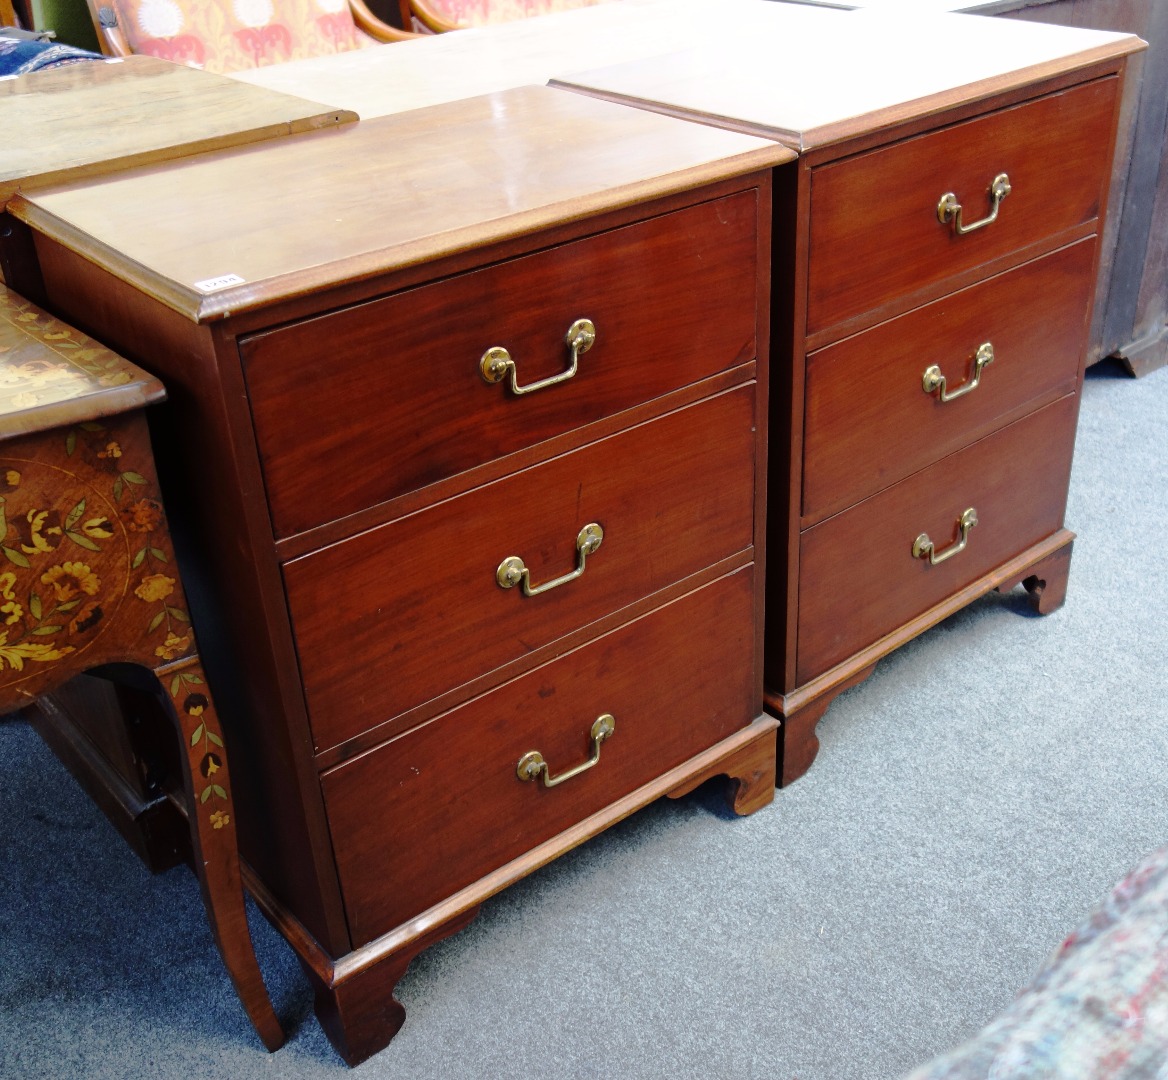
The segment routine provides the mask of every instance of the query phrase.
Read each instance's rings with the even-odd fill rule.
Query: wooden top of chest
[[[9,208],[13,214],[194,321],[213,319],[365,278],[783,163],[795,155],[775,143],[543,87],[528,87],[113,176],[106,179],[16,197]]]
[[[231,77],[275,90],[318,97],[356,110],[363,120],[521,86],[545,84],[552,76],[680,50],[699,44],[713,34],[736,33],[736,14],[722,15],[723,6],[733,10],[741,0],[623,0],[455,32],[425,36],[381,49],[364,49],[272,65],[235,73]],[[751,0],[748,10],[757,4],[775,6],[763,0]]]
[[[691,48],[551,79],[551,84],[778,140],[802,152],[1011,90],[1122,56],[1146,46],[1134,35],[933,11],[877,9],[844,10],[762,0],[732,0],[724,14],[734,33],[710,36]]]
[[[0,441],[70,424],[87,422],[163,400],[166,393],[160,381],[80,332],[54,318],[0,284]]]
[[[147,56],[134,56],[123,60],[68,65],[0,81],[0,107],[3,111],[3,147],[0,151],[0,208],[16,191],[114,171],[222,147],[230,147],[357,119],[355,114]]]

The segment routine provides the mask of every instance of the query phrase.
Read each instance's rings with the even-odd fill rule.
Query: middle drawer
[[[802,520],[805,528],[924,467],[1074,387],[1083,347],[1085,325],[1093,286],[1095,239],[1089,238],[813,353],[807,360]],[[932,370],[945,377],[945,386],[930,386],[926,377]],[[993,357],[978,370],[977,354],[985,355]]]
[[[285,564],[284,578],[316,749],[330,748],[722,560],[752,547],[754,523],[755,389],[753,382],[507,477]],[[593,522],[603,529],[602,545],[587,556],[584,574],[541,595],[525,596],[521,587],[502,588],[496,579],[499,567],[511,556],[524,561],[533,588],[564,576],[579,565],[577,535]]]

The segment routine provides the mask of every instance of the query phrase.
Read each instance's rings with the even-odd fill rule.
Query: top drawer
[[[1112,123],[1119,80],[1109,77],[814,170],[812,182],[807,332],[812,333],[1046,239],[1097,217],[1110,159]],[[941,223],[937,206],[945,193],[955,194],[966,227],[990,215],[992,181],[1000,174],[1008,175],[1011,192],[1001,201],[997,221],[959,236],[952,221]]]
[[[758,193],[746,191],[246,339],[240,345],[275,532],[284,537],[339,518],[613,414],[755,358]],[[486,350],[504,346],[514,360],[520,388],[564,372],[571,360],[565,332],[581,317],[595,323],[596,342],[581,358],[574,378],[518,397],[506,383],[488,384],[479,369]]]

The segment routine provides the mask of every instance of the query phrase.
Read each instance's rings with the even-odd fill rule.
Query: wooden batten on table
[[[773,794],[776,722],[762,713],[765,448],[772,170],[795,156],[778,144],[534,86],[13,198],[12,213],[31,230],[50,299],[167,380],[173,403],[161,456],[169,481],[185,494],[177,529],[199,580],[194,611],[230,729],[243,848],[255,893],[304,961],[316,985],[318,1016],[345,1059],[355,1063],[386,1044],[404,1018],[391,990],[415,953],[466,923],[486,897],[657,797],[684,793],[711,776],[730,775],[736,811],[757,810]]]
[[[0,174],[0,271],[9,285],[31,299],[42,302],[36,267],[24,231],[1,211],[15,193],[224,148],[356,121],[355,112],[331,107],[148,56],[134,56],[123,59],[71,64],[0,81],[0,105],[4,118],[4,151]]]

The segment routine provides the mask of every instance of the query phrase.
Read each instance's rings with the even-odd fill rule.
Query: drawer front
[[[337,744],[736,553],[748,550],[753,543],[754,437],[754,386],[750,384],[561,456],[287,564],[285,580],[314,736],[320,750]],[[570,573],[578,565],[577,534],[591,522],[604,528],[602,545],[586,559],[584,574],[541,595],[525,596],[521,587],[503,589],[496,580],[497,569],[511,556],[524,560],[535,588]]]
[[[1077,395],[1071,394],[807,531],[800,538],[799,613],[797,680],[802,685],[1059,529],[1062,525],[1074,442]],[[913,555],[914,540],[924,532],[935,542],[938,556],[956,542],[958,517],[968,508],[975,508],[979,524],[970,530],[966,548],[935,566]]]
[[[753,189],[250,338],[240,345],[275,532],[284,537],[355,512],[642,403],[755,358],[758,201]],[[511,354],[520,388],[567,371],[571,358],[566,332],[581,317],[595,323],[595,344],[579,356],[577,373],[570,380],[516,397],[507,383],[488,384],[479,366],[486,350],[502,346]]]
[[[753,568],[747,567],[492,691],[322,776],[322,784],[354,947],[384,933],[752,722],[757,692],[752,664]],[[553,788],[517,779],[519,757],[538,749],[555,776],[590,758],[590,726],[605,712],[615,718],[615,732],[602,745],[597,765]]]
[[[1073,390],[1084,345],[1093,281],[1095,241],[1092,237],[811,354],[807,362],[803,487],[803,522],[808,526],[911,474],[1025,412],[1027,404]],[[935,366],[945,378],[945,387],[926,391],[925,374]],[[974,380],[977,354],[991,345],[993,358]]]
[[[1096,218],[1101,211],[1101,190],[1110,165],[1111,133],[1118,82],[1113,76],[814,170],[812,178],[808,315],[809,334],[889,302]],[[957,235],[952,222],[942,225],[936,210],[943,194],[956,195],[966,226],[989,215],[991,183],[1000,172],[1008,175],[1012,191],[1000,204],[998,220],[966,235]]]

